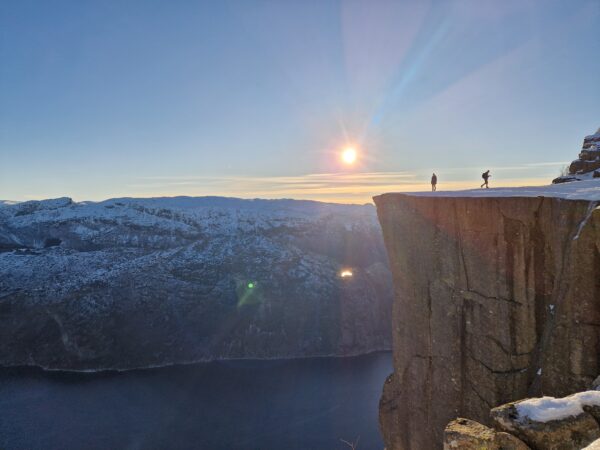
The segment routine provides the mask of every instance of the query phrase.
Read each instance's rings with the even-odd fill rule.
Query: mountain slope
[[[391,277],[374,207],[287,200],[247,200],[211,197],[180,197],[148,199],[114,199],[96,203],[75,203],[67,198],[19,203],[0,202],[0,322],[0,365],[38,365],[49,368],[87,370],[140,367],[221,358],[265,358],[355,354],[389,347],[390,333]],[[350,267],[352,277],[340,277],[340,272]]]

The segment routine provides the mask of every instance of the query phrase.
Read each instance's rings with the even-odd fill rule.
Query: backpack
[[[482,178],[485,179],[487,175],[487,173],[485,172],[483,173],[482,174]]]

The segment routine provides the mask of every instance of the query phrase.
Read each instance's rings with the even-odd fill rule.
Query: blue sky
[[[228,195],[247,197],[285,197],[362,202],[383,191],[424,189],[433,170],[440,176],[440,189],[478,186],[481,172],[489,167],[496,185],[544,183],[558,174],[560,164],[575,158],[585,134],[592,134],[600,125],[600,38],[600,0],[527,1],[465,0],[447,1],[170,1],[22,1],[4,3],[0,9],[0,198],[18,200],[64,196],[94,200],[117,196]],[[339,152],[348,143],[359,149],[358,163],[349,168],[340,163]]]

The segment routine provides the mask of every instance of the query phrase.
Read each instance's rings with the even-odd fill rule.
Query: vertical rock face
[[[586,388],[600,372],[600,209],[591,201],[536,197],[440,197],[385,194],[375,199],[394,278],[393,333],[394,373],[386,380],[380,405],[380,422],[387,450],[442,448],[444,426],[459,415],[488,425],[490,407],[525,397],[543,394],[561,396]]]

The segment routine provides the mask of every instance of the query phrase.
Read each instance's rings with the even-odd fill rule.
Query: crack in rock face
[[[445,425],[457,417],[466,417],[490,426],[489,408],[527,397],[544,395],[563,396],[585,389],[599,373],[600,324],[600,211],[592,201],[545,197],[465,197],[386,194],[374,197],[393,274],[395,293],[392,318],[394,372],[384,387],[380,407],[381,428],[387,450],[440,449]]]

